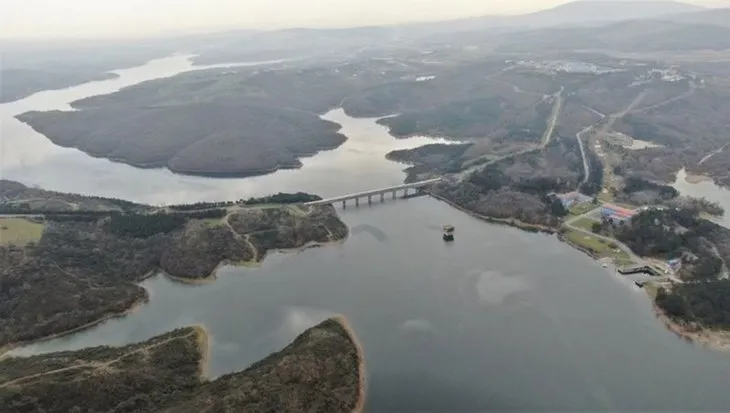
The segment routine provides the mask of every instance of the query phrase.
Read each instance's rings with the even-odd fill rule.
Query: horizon
[[[0,8],[0,22],[4,29],[0,36],[2,41],[37,42],[79,40],[126,40],[212,33],[240,30],[273,30],[302,28],[327,29],[392,25],[438,21],[494,15],[518,15],[549,9],[572,1],[566,0],[461,0],[456,6],[450,0],[400,0],[394,4],[386,0],[342,0],[332,5],[326,0],[248,0],[243,4],[229,0],[159,0],[153,3],[142,0],[114,1],[72,0],[6,0]],[[707,7],[730,6],[726,0],[694,0],[681,3]]]

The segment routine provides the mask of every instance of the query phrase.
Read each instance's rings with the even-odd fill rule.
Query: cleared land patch
[[[31,242],[38,242],[40,239],[44,229],[44,225],[36,222],[21,218],[2,218],[0,221],[0,245],[11,245],[24,246]]]

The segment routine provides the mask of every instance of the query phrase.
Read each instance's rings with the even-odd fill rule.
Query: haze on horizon
[[[0,38],[9,39],[113,38],[123,38],[236,29],[272,29],[292,27],[346,27],[437,20],[485,15],[518,14],[552,7],[569,1],[565,0],[314,0],[75,0],[3,0],[0,4]],[[686,3],[708,4],[714,1],[693,0]]]

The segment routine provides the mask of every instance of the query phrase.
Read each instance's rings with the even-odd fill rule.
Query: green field
[[[594,209],[599,207],[599,205],[595,205],[591,203],[581,203],[571,207],[569,210],[569,214],[572,216],[576,216],[584,214]]]
[[[13,245],[22,246],[27,244],[30,242],[35,242],[39,241],[43,232],[44,226],[43,224],[34,222],[21,218],[4,218],[0,220],[0,245]]]
[[[608,257],[613,259],[616,265],[629,265],[633,262],[630,257],[625,251],[621,250],[607,241],[591,235],[578,231],[567,229],[564,235],[567,241],[572,244],[590,251],[597,255],[600,258]]]
[[[204,226],[211,227],[215,227],[224,225],[223,222],[222,218],[206,218],[201,220]]]
[[[584,217],[572,223],[573,226],[584,229],[592,232],[592,225],[598,221],[588,218]]]

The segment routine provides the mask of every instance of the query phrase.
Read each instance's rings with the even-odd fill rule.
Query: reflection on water
[[[125,87],[150,79],[171,76],[182,72],[211,66],[197,67],[192,65],[188,56],[178,56],[152,61],[141,67],[116,71],[121,77],[110,80],[92,82],[62,90],[41,92],[22,100],[0,105],[0,176],[47,189],[119,198],[154,204],[186,203],[215,200],[232,200],[270,194],[274,192],[293,192],[304,191],[325,196],[331,196],[400,184],[403,180],[402,165],[385,160],[385,154],[392,150],[414,148],[428,143],[445,142],[439,139],[421,138],[398,140],[389,135],[386,128],[375,123],[375,119],[356,119],[348,117],[341,109],[332,110],[321,117],[343,125],[342,132],[350,139],[340,147],[302,160],[303,166],[300,170],[285,170],[260,177],[221,179],[176,175],[165,169],[142,169],[89,156],[78,150],[55,146],[45,137],[13,117],[18,114],[33,110],[68,110],[72,101],[89,96],[111,93]],[[253,62],[213,66],[270,64],[276,62]]]
[[[182,285],[157,276],[142,283],[154,293],[151,301],[129,317],[109,321],[89,331],[21,349],[21,353],[77,348],[95,344],[118,344],[142,340],[181,325],[203,322],[213,336],[210,371],[212,377],[245,367],[286,345],[300,332],[332,314],[343,314],[350,320],[364,348],[369,378],[367,412],[425,411],[462,412],[511,410],[572,411],[726,410],[730,403],[730,393],[725,390],[730,356],[698,347],[673,336],[655,317],[645,294],[614,274],[608,274],[590,258],[553,238],[480,222],[437,201],[423,197],[342,211],[343,218],[351,228],[371,228],[367,231],[353,231],[346,243],[292,254],[271,254],[259,269],[224,267],[215,282],[204,285]],[[459,229],[459,242],[447,245],[432,225],[447,221]],[[384,243],[372,235],[375,228],[388,237]]]
[[[489,305],[502,305],[506,299],[515,295],[520,292],[528,289],[528,284],[522,279],[518,277],[506,277],[497,271],[490,270],[481,272],[479,271],[473,272],[476,279],[475,288],[482,303]]]

